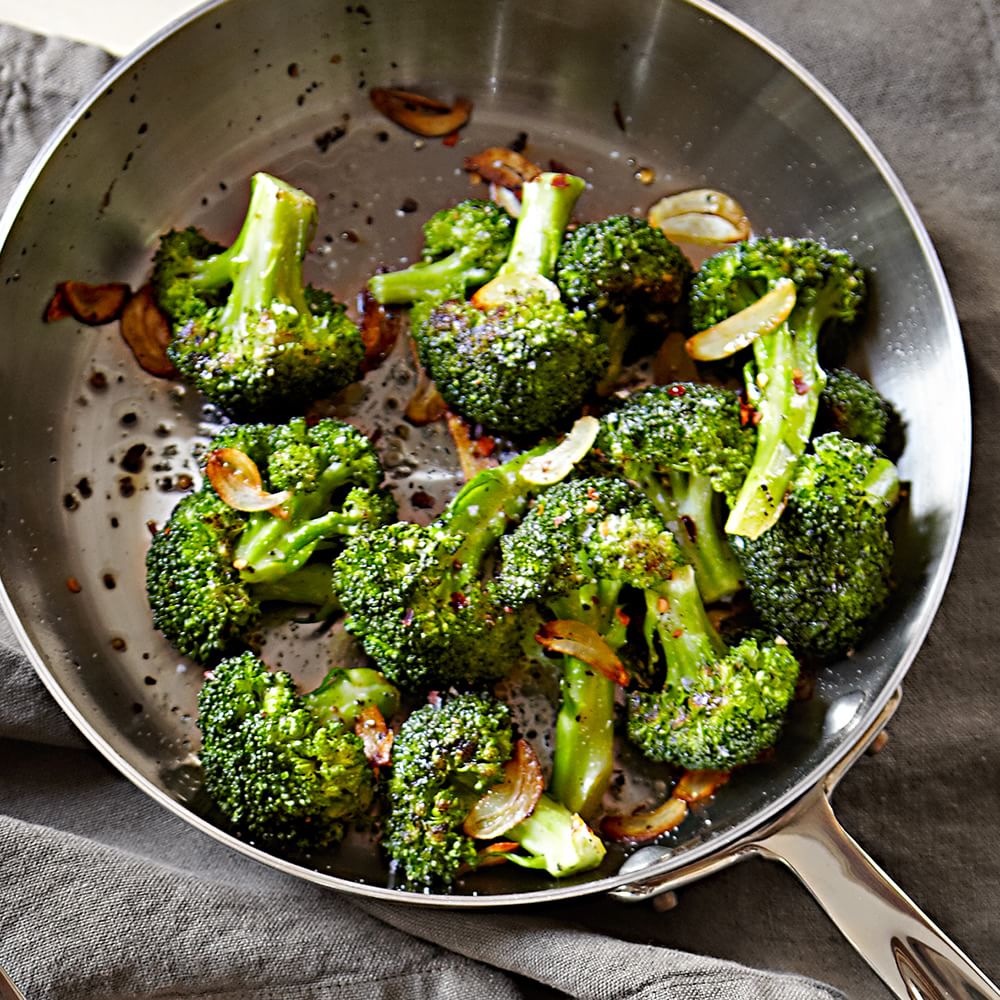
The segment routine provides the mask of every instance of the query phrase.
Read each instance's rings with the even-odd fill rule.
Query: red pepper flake
[[[686,394],[686,388],[683,384],[675,383],[668,387],[668,395],[676,397],[680,397]]]
[[[749,425],[757,426],[762,416],[753,405],[747,401],[741,398],[739,403],[740,407],[740,423],[743,428]]]
[[[442,143],[447,147],[452,147],[456,145],[459,138],[459,133],[457,129],[447,135],[442,139]]]
[[[616,616],[623,627],[627,627],[630,623],[630,616],[620,607],[615,610]]]
[[[552,179],[551,186],[558,188],[563,188],[568,187],[568,181],[565,173],[560,173]]]
[[[78,579],[74,577],[67,577],[66,584],[67,588],[70,592],[75,594],[81,592],[82,587]]]
[[[587,495],[588,499],[593,500],[599,499],[600,493],[592,486],[588,486],[587,491]]]
[[[657,601],[657,610],[661,615],[669,611],[670,605],[669,601],[667,598],[660,596]]]
[[[482,457],[488,457],[493,454],[496,448],[496,442],[494,438],[489,436],[482,436],[475,441],[474,446],[474,450],[476,454]]]
[[[158,531],[158,526],[155,520],[149,520],[145,523],[150,536],[155,536]],[[164,533],[169,533],[169,529],[164,529]]]
[[[684,629],[678,628],[672,632],[672,638],[679,639],[683,635]]]
[[[469,600],[462,592],[455,592],[451,594],[450,601],[451,607],[455,610],[461,610],[468,606]]]
[[[793,374],[793,384],[797,395],[806,395],[810,390],[811,386],[800,377],[795,377]]]

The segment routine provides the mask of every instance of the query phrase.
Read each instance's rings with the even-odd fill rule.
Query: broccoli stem
[[[535,869],[543,869],[556,878],[564,877],[596,867],[604,859],[605,849],[600,840],[579,816],[543,793],[529,817],[505,833],[502,837],[518,843],[530,854],[526,857],[513,852],[506,855],[509,860],[523,867]]]
[[[797,464],[809,441],[826,375],[818,364],[817,345],[823,313],[819,306],[812,306],[794,311],[790,319],[777,330],[756,340],[753,346],[757,376],[746,378],[748,394],[755,403],[760,417],[754,460],[726,523],[725,530],[730,534],[757,538],[777,521],[784,506],[785,495]]]
[[[419,262],[403,270],[373,276],[368,282],[371,293],[381,305],[402,305],[429,298],[436,299],[453,295],[460,297],[464,291],[469,264],[465,254],[456,251],[438,260],[431,262]]]
[[[654,635],[660,639],[667,665],[667,678],[664,687],[683,686],[685,678],[695,677],[707,667],[725,655],[727,648],[708,618],[696,582],[693,566],[684,566],[675,570],[669,580],[663,582],[655,591],[646,591],[647,612],[644,621],[644,630],[649,647],[653,647]]]
[[[336,606],[332,585],[332,567],[327,564],[318,563],[304,566],[294,572],[272,581],[253,583],[251,589],[254,597],[261,602],[273,601],[295,604],[310,605],[324,609],[334,610]]]
[[[234,552],[234,562],[241,567],[241,577],[251,583],[272,583],[301,568],[311,556],[320,542],[333,535],[350,533],[363,519],[360,515],[329,510],[331,496],[338,489],[350,481],[357,471],[352,464],[336,464],[323,471],[314,489],[298,491],[282,506],[288,517],[279,517],[267,511],[257,512],[249,517]]]
[[[569,655],[562,659],[561,700],[556,722],[553,768],[550,786],[554,797],[572,811],[588,817],[598,810],[611,778],[614,760],[614,723],[615,683],[584,662]],[[572,596],[548,601],[549,608],[557,617],[589,624],[601,635],[612,649],[620,648],[625,640],[625,628],[615,614],[621,586],[618,582],[599,581],[596,586],[587,586]]]
[[[500,269],[496,278],[503,279],[522,275],[551,278],[554,272],[563,234],[577,200],[587,185],[582,179],[569,174],[543,173],[536,180],[523,184],[521,210],[508,259]]]
[[[607,368],[596,389],[598,396],[608,396],[621,375],[624,365],[624,356],[634,332],[630,324],[626,322],[625,314],[621,314],[615,320],[601,319],[599,323],[601,339],[609,346],[609,360]]]
[[[275,303],[282,303],[304,316],[309,313],[303,285],[302,262],[317,225],[316,203],[310,196],[267,174],[257,173],[252,178],[249,206],[240,232],[230,248],[199,266],[198,283],[214,283],[225,273],[233,285],[219,320],[219,327],[241,329],[246,314],[272,309]]]
[[[349,727],[353,726],[363,709],[374,705],[386,719],[398,712],[400,701],[399,692],[379,671],[369,668],[333,668],[317,688],[303,696],[303,700],[314,714],[323,719],[336,717]]]
[[[727,539],[715,512],[716,494],[708,476],[670,472],[671,491],[676,508],[677,527],[674,533],[679,546],[687,559],[694,565],[697,584],[704,602],[711,603],[732,595],[739,591],[743,582],[742,569]]]
[[[539,485],[529,482],[521,476],[521,469],[536,456],[545,454],[554,447],[552,441],[543,443],[496,468],[483,470],[467,483],[449,504],[441,519],[445,527],[463,540],[453,554],[453,561],[466,568],[470,574],[476,574],[484,558],[492,550],[511,522],[523,514],[531,500],[540,490]]]
[[[715,496],[709,477],[672,471],[669,475],[669,490],[648,463],[632,460],[623,466],[626,477],[635,483],[671,528],[673,534],[686,559],[694,566],[698,587],[704,602],[709,603],[731,596],[741,589],[743,582],[742,569],[728,541],[714,510]]]

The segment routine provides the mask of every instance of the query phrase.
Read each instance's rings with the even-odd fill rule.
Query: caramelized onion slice
[[[91,284],[81,281],[69,280],[58,284],[44,314],[45,322],[71,317],[84,324],[94,326],[104,325],[119,318],[131,294],[129,285],[119,282],[99,284]]]
[[[486,454],[477,446],[478,442],[472,440],[467,423],[459,416],[449,411],[446,415],[448,429],[456,449],[459,462],[465,481],[469,481],[480,472],[486,469],[496,467],[499,463],[497,459],[492,456],[492,452]]]
[[[381,304],[366,290],[362,293],[360,302],[362,319],[360,329],[364,353],[361,368],[362,372],[366,373],[378,367],[392,349],[398,338],[402,325],[402,317],[399,311],[392,310]]]
[[[445,415],[447,408],[447,404],[422,366],[418,371],[418,381],[405,409],[405,418],[416,426],[422,426],[435,422]]]
[[[179,374],[168,356],[166,350],[172,336],[169,323],[157,305],[151,286],[145,285],[128,300],[122,312],[120,326],[121,334],[142,369],[152,376],[163,378],[174,378]]]
[[[651,207],[647,216],[650,225],[662,229],[667,236],[678,241],[710,246],[720,246],[750,238],[751,228],[742,206],[730,196],[717,190],[701,188],[689,190],[662,198]]]
[[[475,839],[492,839],[500,836],[530,816],[534,810],[544,790],[544,777],[538,757],[530,743],[520,738],[515,745],[513,758],[505,764],[503,781],[493,787],[479,799],[466,818],[463,825],[464,832]]]
[[[504,841],[488,845],[477,853],[475,868],[491,867],[502,864],[509,860],[508,855],[520,847],[520,843]]]
[[[629,675],[621,661],[604,640],[591,626],[572,620],[555,620],[544,623],[535,637],[537,642],[549,651],[571,656],[593,668],[608,679],[625,687],[629,682]]]
[[[709,798],[723,785],[729,780],[730,771],[707,770],[700,770],[686,771],[673,791],[673,796],[691,804],[699,802]]]
[[[359,714],[355,722],[355,733],[362,740],[366,757],[374,767],[387,766],[391,763],[391,753],[394,736],[393,732],[388,726],[379,708],[374,705],[367,705]]]
[[[534,485],[547,486],[556,484],[566,477],[572,469],[590,450],[597,436],[600,426],[599,420],[592,416],[585,416],[578,419],[560,443],[548,452],[530,459],[521,469],[521,478]]]
[[[271,511],[277,516],[288,517],[286,513],[279,506],[291,497],[291,492],[286,490],[274,493],[264,493],[259,469],[249,456],[236,448],[221,448],[210,453],[206,463],[206,474],[217,494],[231,508],[244,512]]]
[[[755,302],[719,323],[701,331],[686,341],[686,349],[691,357],[699,361],[717,360],[731,356],[749,345],[760,336],[773,332],[788,318],[796,303],[795,283],[790,278],[781,278],[768,292]]]
[[[672,796],[657,808],[651,811],[627,816],[621,815],[605,817],[601,825],[603,835],[618,843],[642,843],[654,839],[678,826],[688,816],[688,805],[684,800]]]
[[[506,210],[513,218],[518,218],[521,210],[521,202],[518,196],[514,191],[510,189],[491,182],[489,186],[489,196],[490,200]]]
[[[542,169],[519,153],[505,147],[488,147],[477,154],[467,157],[464,161],[465,170],[477,174],[488,182],[513,191],[519,190],[524,182],[533,180],[542,173]]]
[[[466,124],[471,114],[472,102],[460,97],[451,105],[423,95],[405,90],[384,88],[373,88],[370,93],[371,100],[376,109],[397,124],[423,137],[439,137],[448,135]]]

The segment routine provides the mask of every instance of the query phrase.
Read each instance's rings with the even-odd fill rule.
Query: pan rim
[[[0,608],[8,618],[13,632],[40,679],[77,728],[110,763],[143,792],[200,831],[249,858],[290,875],[353,895],[418,905],[457,908],[494,908],[555,901],[614,890],[627,884],[656,878],[725,852],[727,847],[774,819],[814,787],[848,755],[899,686],[925,640],[949,581],[962,534],[971,474],[972,422],[968,372],[957,313],[938,255],[916,208],[889,164],[868,134],[832,93],[783,48],[712,0],[675,0],[703,13],[747,39],[790,73],[819,100],[852,137],[887,186],[907,222],[926,263],[934,294],[942,310],[946,337],[962,360],[960,390],[965,401],[955,439],[962,453],[962,474],[955,482],[954,517],[941,549],[939,569],[927,588],[925,610],[889,679],[856,719],[853,732],[786,791],[726,831],[644,868],[556,888],[490,895],[436,895],[393,889],[323,873],[268,853],[215,826],[153,783],[96,731],[50,669],[23,626],[0,572]],[[209,0],[166,25],[116,64],[78,102],[33,159],[0,218],[0,251],[48,160],[90,107],[105,91],[162,42],[211,11],[225,7],[229,0]]]

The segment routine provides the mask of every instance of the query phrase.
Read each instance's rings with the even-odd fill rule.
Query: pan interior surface
[[[620,5],[578,4],[515,0],[472,7],[444,1],[355,7],[300,0],[293,15],[271,0],[233,0],[210,7],[126,62],[67,127],[11,207],[0,267],[3,352],[0,433],[0,569],[10,612],[43,679],[87,735],[140,786],[204,830],[273,865],[351,891],[380,893],[388,887],[386,867],[367,839],[357,835],[331,856],[278,860],[229,836],[199,790],[194,716],[201,671],[179,657],[152,628],[143,588],[149,525],[163,523],[196,463],[213,419],[191,392],[144,375],[114,328],[42,323],[42,312],[57,281],[145,281],[156,236],[167,229],[196,223],[220,241],[232,237],[244,210],[249,174],[266,169],[312,192],[320,205],[320,230],[307,263],[307,278],[350,302],[377,266],[397,267],[419,250],[421,222],[432,212],[469,195],[485,196],[461,167],[464,156],[526,136],[528,157],[577,172],[591,184],[577,207],[581,219],[645,209],[663,194],[703,185],[725,190],[741,201],[757,231],[824,238],[851,251],[872,274],[873,300],[852,361],[900,408],[908,442],[900,466],[910,497],[895,519],[898,591],[873,633],[849,659],[820,670],[813,698],[797,705],[773,761],[741,770],[708,808],[693,815],[663,844],[661,866],[681,865],[730,841],[815,781],[864,729],[909,665],[938,605],[957,542],[968,479],[970,421],[965,363],[950,301],[923,230],[877,156],[829,103],[757,41],[704,8],[677,0]],[[404,348],[337,400],[336,411],[375,433],[404,517],[427,518],[415,495],[442,501],[459,479],[444,427],[413,428],[401,416],[415,379]],[[456,145],[413,137],[377,115],[367,96],[372,86],[402,86],[449,100],[461,94],[474,102],[473,118]],[[498,867],[464,880],[450,902],[524,902],[612,886],[624,854],[612,850],[601,870],[560,886],[530,873]],[[332,663],[358,656],[341,631],[294,626],[275,638],[273,661],[309,684]]]

